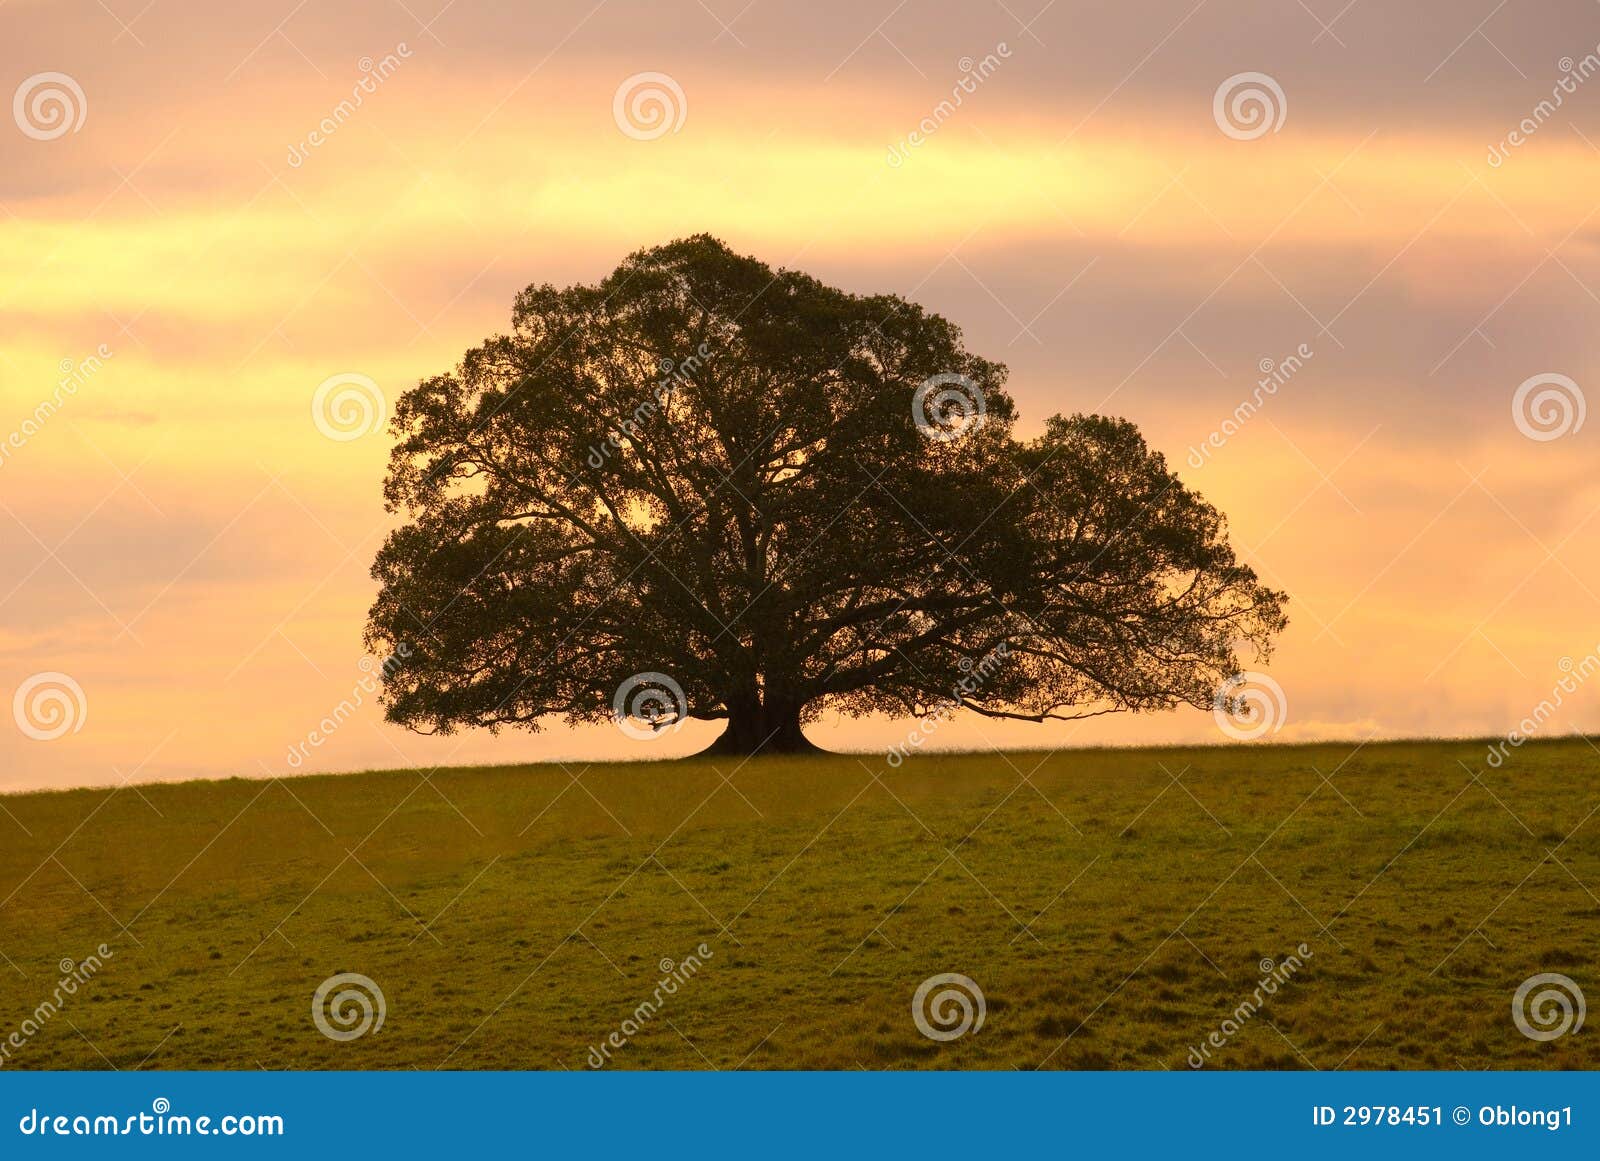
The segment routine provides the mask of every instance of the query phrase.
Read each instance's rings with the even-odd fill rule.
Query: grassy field
[[[457,769],[136,787],[0,797],[0,1036],[7,1068],[578,1068],[655,993],[665,968],[707,946],[700,969],[645,1015],[607,1068],[1179,1068],[1216,1032],[1206,1068],[1600,1068],[1600,1030],[1592,1024],[1545,1043],[1523,1036],[1511,1018],[1513,992],[1535,973],[1562,972],[1600,998],[1600,752],[1578,739],[1527,745],[1494,770],[1477,742],[917,756],[892,771],[879,756]],[[924,1037],[913,1020],[912,997],[924,979],[949,971],[971,977],[986,997],[983,1025],[948,1043]],[[325,978],[348,971],[371,977],[385,997],[383,1027],[343,1043],[317,1031],[311,999]],[[1255,1012],[1237,1009],[1302,943],[1310,954]],[[52,1012],[36,1010],[101,944],[112,954]]]

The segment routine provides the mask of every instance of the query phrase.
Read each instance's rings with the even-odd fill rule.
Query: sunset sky
[[[0,230],[0,673],[6,704],[36,674],[67,674],[84,693],[71,730],[45,741],[8,719],[0,733],[0,789],[287,772],[285,754],[360,684],[371,558],[392,521],[380,503],[388,433],[336,441],[313,422],[312,395],[332,375],[369,376],[389,402],[507,324],[513,295],[528,283],[595,281],[635,249],[696,232],[857,292],[899,292],[961,324],[973,351],[1008,364],[1026,435],[1057,411],[1126,415],[1230,520],[1235,545],[1268,583],[1289,591],[1291,624],[1269,669],[1288,703],[1278,740],[1505,733],[1600,645],[1600,417],[1579,423],[1584,391],[1600,406],[1600,6],[1587,0],[1041,2],[552,0],[533,7],[436,0],[219,6],[186,0],[9,0],[0,13]],[[305,762],[304,770],[667,755],[699,749],[721,726],[703,722],[651,743],[606,726],[424,738],[387,725],[369,704]],[[1226,740],[1208,712],[1041,725],[959,720],[939,730],[935,745],[1040,747]],[[618,88],[641,73],[665,74],[675,127],[659,135],[616,116]],[[1257,72],[1275,84],[1273,128],[1218,120],[1218,88]],[[1191,457],[1274,366],[1303,347],[1310,355],[1221,446]],[[1570,379],[1554,432],[1513,414],[1518,386],[1539,375]],[[822,746],[881,750],[904,738],[907,724],[877,720],[814,728]],[[1545,730],[1600,730],[1595,692],[1581,690]],[[25,98],[42,86],[66,93],[76,128],[51,121]],[[312,133],[388,57],[357,109],[312,145]],[[65,394],[57,384],[102,348],[107,354]]]

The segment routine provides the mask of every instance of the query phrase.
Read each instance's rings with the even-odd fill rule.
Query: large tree
[[[634,254],[598,285],[531,286],[516,298],[511,331],[467,352],[456,372],[425,380],[398,399],[385,501],[409,520],[390,535],[372,570],[381,587],[367,629],[369,647],[386,653],[384,698],[389,719],[424,731],[604,720],[630,708],[661,726],[687,717],[727,721],[717,748],[740,753],[807,749],[802,726],[825,711],[919,715],[958,705],[983,716],[1042,720],[1188,704],[1209,708],[1247,651],[1264,657],[1284,622],[1285,595],[1263,586],[1228,544],[1224,517],[1180,482],[1128,421],[1091,415],[1053,416],[1034,439],[1016,439],[1004,368],[967,351],[956,326],[895,295],[858,296],[736,253],[700,235]]]

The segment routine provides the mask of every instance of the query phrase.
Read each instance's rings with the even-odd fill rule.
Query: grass
[[[4,1059],[4,1068],[576,1068],[656,990],[664,958],[680,962],[703,942],[712,954],[611,1057],[609,1068],[1177,1068],[1254,993],[1262,966],[1307,945],[1305,965],[1211,1053],[1207,1068],[1598,1068],[1600,1036],[1593,1024],[1546,1043],[1527,1039],[1512,1022],[1512,993],[1534,973],[1563,972],[1600,999],[1595,953],[1600,932],[1600,752],[1577,738],[1527,745],[1494,770],[1476,742],[1093,751],[915,757],[891,771],[878,756],[456,769],[135,787],[0,797],[0,1044],[53,994],[64,958],[82,962],[103,942],[112,956]],[[910,1000],[922,980],[945,971],[971,976],[987,999],[983,1027],[946,1044],[918,1033]],[[318,1034],[310,1010],[317,985],[341,971],[371,976],[386,997],[382,1029],[345,1043]]]

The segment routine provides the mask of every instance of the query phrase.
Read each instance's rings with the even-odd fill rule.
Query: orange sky
[[[366,375],[389,401],[507,322],[512,295],[529,282],[598,279],[632,249],[707,229],[742,250],[858,291],[900,291],[960,323],[973,350],[1009,364],[1026,435],[1056,410],[1127,415],[1226,514],[1245,557],[1292,598],[1291,623],[1270,670],[1288,704],[1277,739],[1506,732],[1600,645],[1598,421],[1545,440],[1523,434],[1512,411],[1519,384],[1551,374],[1593,391],[1600,286],[1600,78],[1562,82],[1600,44],[1600,9],[1578,1],[1524,5],[1380,5],[1132,2],[1089,16],[1061,5],[848,4],[560,2],[520,15],[465,0],[281,6],[240,14],[179,0],[152,5],[15,2],[5,6],[1,80],[14,98],[0,138],[0,684],[8,702],[38,674],[66,674],[83,694],[62,737],[25,712],[0,731],[0,789],[285,771],[287,752],[363,682],[360,630],[373,590],[366,568],[388,525],[379,494],[387,436],[329,439],[312,419],[312,395],[330,375]],[[427,739],[387,726],[369,703],[305,761],[304,769],[684,753],[718,732],[710,723],[644,743],[609,727]],[[1190,712],[1043,726],[960,721],[941,728],[935,746],[1225,741],[1209,714]],[[676,130],[618,125],[615,96],[630,76],[665,73]],[[1217,90],[1244,72],[1269,76],[1274,130],[1218,120]],[[1305,347],[1304,364],[1208,457],[1194,453],[1253,392],[1262,366]],[[820,727],[821,744],[884,749],[905,737],[905,722]],[[1580,689],[1545,729],[1600,729],[1592,696]],[[50,88],[67,97],[65,122],[30,100]],[[388,56],[354,110],[339,104]]]

